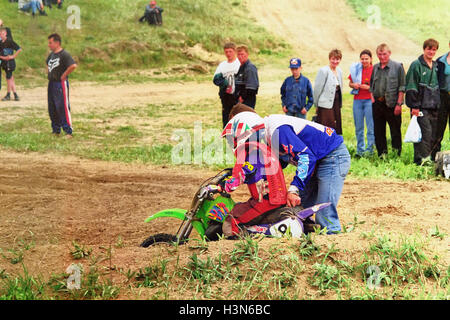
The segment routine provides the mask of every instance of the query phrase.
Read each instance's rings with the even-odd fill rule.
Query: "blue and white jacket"
[[[281,165],[285,168],[289,163],[297,167],[296,173],[289,190],[303,190],[313,174],[317,162],[328,155],[343,143],[343,137],[336,134],[335,130],[317,123],[300,118],[283,115],[271,115],[264,118],[266,130],[266,138],[270,144],[273,151],[278,152]]]

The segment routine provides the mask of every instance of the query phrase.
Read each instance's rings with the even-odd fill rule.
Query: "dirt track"
[[[70,254],[73,240],[97,249],[101,246],[115,245],[121,236],[124,246],[115,250],[112,263],[120,267],[143,267],[155,258],[150,250],[138,248],[138,244],[150,234],[176,231],[177,223],[164,221],[145,224],[144,219],[152,213],[170,207],[188,208],[192,195],[200,183],[215,172],[167,168],[154,166],[130,165],[83,160],[73,157],[33,154],[23,154],[0,151],[0,247],[4,251],[18,247],[20,240],[33,241],[36,246],[25,254],[25,262],[33,273],[41,274],[62,273],[73,261]],[[353,180],[350,176],[345,185],[339,208],[342,223],[347,226],[357,214],[358,221],[365,221],[358,231],[384,230],[396,234],[410,235],[416,233],[427,235],[431,228],[438,224],[441,231],[450,234],[449,205],[450,184],[446,182],[414,182]],[[359,245],[359,231],[323,240],[336,242],[341,249],[353,249]],[[443,258],[449,263],[448,241],[436,241],[436,249],[444,254]],[[20,271],[20,265],[12,265],[1,259],[0,266],[8,271]],[[235,194],[235,199],[244,201],[247,191],[243,188]]]
[[[159,256],[154,249],[138,249],[138,244],[149,235],[160,232],[176,232],[176,222],[158,221],[149,225],[143,222],[146,217],[159,210],[172,207],[187,208],[198,185],[215,172],[184,168],[167,168],[160,166],[131,165],[85,160],[74,157],[65,157],[46,154],[21,154],[0,149],[0,248],[5,251],[20,246],[20,240],[33,241],[34,247],[25,252],[24,261],[31,273],[48,276],[52,273],[62,273],[74,261],[70,254],[73,239],[98,251],[100,246],[116,245],[120,236],[124,245],[114,249],[112,263],[124,269],[145,267]],[[360,233],[380,229],[395,234],[410,235],[416,233],[427,235],[430,229],[438,224],[442,232],[450,235],[449,214],[450,183],[442,181],[431,181],[410,182],[354,179],[350,177],[345,185],[339,208],[342,224],[347,225],[357,216],[359,221],[366,221],[355,232],[332,237],[323,237],[323,243],[336,243],[340,249],[348,249],[354,255],[361,248]],[[89,83],[74,83],[71,92],[71,102],[78,112],[88,112],[97,108],[108,109],[120,108],[145,104],[181,101],[195,102],[201,99],[217,99],[217,89],[209,82],[202,83],[94,85]],[[254,11],[258,21],[272,30],[284,34],[292,40],[293,30],[306,28],[305,37],[297,42],[311,58],[317,56],[317,52],[310,50],[307,44],[316,39],[323,39],[318,49],[323,53],[328,52],[329,46],[334,46],[333,35],[327,25],[333,25],[334,13],[323,10],[326,1],[301,2],[298,6],[304,9],[297,18],[292,16],[289,4],[295,1],[272,2],[255,0],[250,5],[258,4]],[[345,38],[336,38],[336,43],[348,43],[344,51],[353,54],[366,44],[372,46],[386,37],[382,34],[365,43],[366,35],[360,32],[352,33],[360,28],[362,23],[350,20],[335,31]],[[23,101],[14,104],[20,108],[37,107],[46,108],[46,88],[27,89],[21,96]],[[432,243],[448,266],[450,262],[448,236],[443,241],[437,240]],[[262,94],[271,95],[278,94],[279,83],[263,83]],[[20,264],[12,265],[0,256],[0,269],[4,268],[8,272],[21,271]],[[232,248],[234,242],[224,241],[211,245],[211,252],[216,248]],[[394,35],[390,38],[393,48],[404,45],[404,39]],[[244,200],[248,193],[244,189],[236,191],[235,200]],[[347,7],[340,5],[336,8],[345,16]],[[320,21],[313,18],[319,13],[324,15]],[[190,253],[187,249],[183,254],[186,260]],[[407,53],[417,49],[412,45]],[[267,10],[270,4],[274,10]],[[279,23],[280,29],[274,28]]]

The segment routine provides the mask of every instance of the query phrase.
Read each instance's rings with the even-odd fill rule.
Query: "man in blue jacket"
[[[293,75],[287,78],[286,78],[282,85],[280,90],[283,110],[287,115],[306,119],[306,115],[313,103],[313,92],[311,83],[308,78],[307,78],[301,74],[302,69],[301,64],[301,60],[298,58],[292,58],[289,66]]]
[[[340,233],[341,227],[337,211],[337,206],[343,187],[344,181],[350,167],[350,155],[343,141],[343,137],[337,134],[334,129],[306,120],[283,115],[271,115],[265,118],[266,139],[274,152],[279,152],[279,159],[283,168],[290,164],[296,166],[296,172],[288,190],[287,201],[287,206],[296,206],[301,204],[306,208],[320,203],[331,202],[331,206],[318,211],[315,218],[317,224],[326,229],[328,234]]]

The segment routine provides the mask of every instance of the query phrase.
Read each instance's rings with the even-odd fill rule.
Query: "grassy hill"
[[[151,27],[138,21],[148,1],[144,0],[135,1],[117,0],[73,0],[67,2],[63,10],[47,9],[48,17],[38,16],[34,18],[17,10],[17,4],[4,1],[0,2],[0,18],[12,29],[14,40],[25,49],[18,59],[18,73],[20,77],[35,80],[45,76],[44,61],[48,53],[47,44],[47,37],[50,33],[57,32],[63,36],[63,45],[80,63],[80,70],[73,77],[83,80],[99,80],[115,78],[117,71],[126,70],[160,68],[180,64],[197,64],[204,65],[204,60],[198,55],[189,54],[187,49],[201,43],[203,51],[221,53],[223,43],[228,40],[246,44],[255,52],[261,53],[260,57],[282,51],[288,45],[273,37],[267,37],[266,30],[248,19],[245,6],[239,0],[226,2],[215,0],[181,0],[161,1],[157,3],[165,10],[163,15],[164,27]],[[81,30],[69,30],[65,25],[70,14],[67,10],[67,5],[78,5],[81,10]],[[200,73],[205,70],[197,68]]]
[[[284,58],[290,53],[290,45],[284,40],[258,24],[249,11],[247,1],[241,0],[220,1],[216,0],[162,0],[157,3],[164,8],[164,26],[160,28],[150,27],[146,24],[138,23],[138,19],[143,13],[147,0],[128,1],[124,0],[72,0],[66,2],[63,10],[47,9],[48,17],[33,17],[17,11],[17,4],[4,1],[0,2],[0,18],[12,29],[15,40],[23,47],[24,51],[18,59],[17,75],[22,79],[20,85],[37,85],[45,76],[45,69],[43,63],[48,53],[47,44],[47,36],[54,31],[63,35],[64,46],[80,63],[79,71],[73,74],[74,79],[99,81],[125,79],[136,81],[176,79],[185,80],[198,79],[201,74],[209,74],[215,65],[214,61],[220,58],[216,55],[211,57],[210,53],[221,54],[223,43],[228,40],[246,44],[252,49],[253,59],[261,64],[268,62],[273,63],[280,56]],[[398,31],[420,44],[426,38],[432,36],[441,41],[444,52],[448,38],[448,31],[443,21],[449,21],[449,11],[440,9],[446,6],[446,0],[429,1],[371,0],[347,0],[352,6],[361,20],[368,19],[367,6],[373,4],[380,6],[383,25]],[[70,30],[65,26],[70,15],[67,11],[68,5],[78,5],[81,10],[81,30]],[[137,69],[153,71],[145,74],[136,74]],[[189,49],[194,47],[198,50],[193,54]],[[306,49],[315,47],[307,45]]]
[[[381,10],[381,22],[383,26],[396,30],[403,34],[408,38],[416,42],[421,45],[423,41],[429,38],[436,38],[440,43],[440,52],[447,52],[450,35],[448,21],[450,21],[450,11],[448,10],[449,0],[435,0],[431,1],[415,0],[401,1],[403,0],[346,0],[354,9],[360,19],[366,21],[369,16],[367,9],[369,5],[377,5]]]

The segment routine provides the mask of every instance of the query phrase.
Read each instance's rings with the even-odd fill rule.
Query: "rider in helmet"
[[[221,136],[226,138],[236,157],[236,163],[230,176],[223,187],[226,192],[232,192],[241,184],[247,184],[251,195],[250,199],[246,202],[236,204],[222,225],[224,236],[233,236],[239,234],[240,230],[239,225],[252,225],[260,223],[265,213],[281,207],[286,204],[287,191],[281,166],[277,157],[272,156],[271,150],[265,142],[265,128],[263,118],[257,115],[253,109],[243,104],[236,104],[230,112],[230,119]]]

